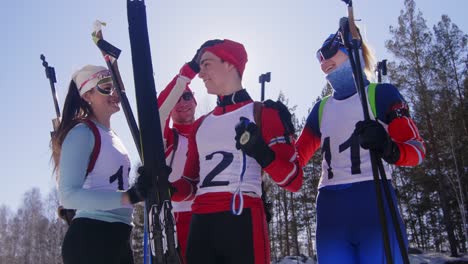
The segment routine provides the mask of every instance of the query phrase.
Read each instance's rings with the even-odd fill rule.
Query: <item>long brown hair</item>
[[[80,119],[84,119],[89,117],[93,112],[91,106],[81,97],[79,93],[75,82],[71,80],[66,98],[63,107],[62,118],[58,128],[53,134],[51,141],[52,155],[52,159],[54,163],[54,172],[57,172],[60,164],[60,157],[62,145],[66,135],[79,121]]]

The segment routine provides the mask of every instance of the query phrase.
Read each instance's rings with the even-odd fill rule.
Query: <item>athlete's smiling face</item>
[[[340,50],[338,50],[338,52],[332,57],[328,59],[323,59],[320,61],[321,69],[325,74],[328,74],[334,71],[334,70],[348,59],[348,57],[345,53]]]
[[[207,51],[202,54],[200,61],[200,69],[199,76],[204,82],[208,92],[210,94],[222,95],[222,92],[225,85],[226,80],[228,80],[228,74],[232,66],[228,63],[222,60],[217,56],[212,53]]]
[[[106,83],[104,84],[100,84],[99,86],[92,89],[83,95],[86,101],[90,103],[92,108],[95,113],[99,113],[110,116],[120,110],[119,102],[120,104],[120,99],[117,93],[114,88],[112,83]]]
[[[173,109],[171,113],[171,117],[172,117],[174,123],[181,124],[190,124],[194,122],[194,116],[196,105],[193,95],[191,91],[186,89]]]

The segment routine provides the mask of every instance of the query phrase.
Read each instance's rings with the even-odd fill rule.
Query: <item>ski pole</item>
[[[361,67],[359,55],[360,39],[353,38],[350,43],[348,42],[349,38],[349,31],[351,30],[351,26],[346,25],[342,25],[343,18],[340,22],[340,27],[342,31],[343,39],[345,46],[348,50],[350,62],[353,70],[354,79],[363,109],[364,115],[364,120],[370,120],[370,117],[367,106],[367,100],[364,87],[363,86],[363,81],[362,72],[360,72]],[[394,263],[391,251],[389,234],[387,227],[387,220],[385,216],[384,203],[380,184],[381,184],[379,176],[378,165],[378,159],[374,151],[370,150],[370,155],[372,168],[373,178],[375,186],[379,216],[382,231],[384,246],[386,259],[386,263]],[[349,20],[352,21],[350,16]]]
[[[386,199],[388,203],[390,214],[397,238],[402,258],[405,264],[409,264],[409,260],[400,225],[397,218],[396,209],[390,194],[388,183],[383,166],[382,160],[376,156],[375,151],[370,150],[371,163],[376,192],[379,213],[379,217],[381,225],[385,252],[387,263],[394,263],[391,250],[390,241],[385,214],[383,197],[380,185],[380,181],[379,172],[382,179],[382,183]],[[359,51],[362,43],[362,39],[354,21],[354,13],[352,4],[352,0],[341,0],[348,5],[348,19],[344,18],[340,19],[340,30],[344,44],[348,51],[350,61],[353,71],[354,79],[361,102],[365,120],[370,120],[369,110],[367,104],[367,97],[365,91]]]
[[[141,160],[142,151],[141,153],[140,133],[133,114],[132,110],[125,92],[122,79],[118,69],[117,61],[120,55],[121,50],[111,44],[103,39],[102,30],[101,26],[106,24],[97,20],[94,24],[94,30],[92,34],[93,40],[96,44],[102,53],[105,60],[108,68],[111,73],[112,79],[113,84],[120,98],[121,104],[129,127],[136,147]]]

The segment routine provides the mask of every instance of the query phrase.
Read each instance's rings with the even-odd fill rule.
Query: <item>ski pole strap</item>
[[[234,215],[240,215],[242,214],[244,201],[243,196],[241,189],[241,186],[243,182],[243,178],[246,170],[246,156],[245,152],[241,151],[242,153],[242,169],[241,171],[239,183],[237,188],[233,195],[231,202],[231,210]],[[237,210],[235,205],[236,203],[236,197],[239,196],[239,207]]]
[[[91,35],[92,35],[93,40],[97,46],[97,42],[102,38],[102,35],[98,34],[102,31],[102,26],[106,26],[106,23],[98,20],[96,20],[93,24],[93,31]]]

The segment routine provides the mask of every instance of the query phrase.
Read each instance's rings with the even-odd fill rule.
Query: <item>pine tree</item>
[[[463,92],[463,79],[465,79],[467,74],[466,59],[468,55],[467,42],[468,36],[461,31],[457,25],[453,24],[447,15],[443,15],[440,22],[433,28],[435,37],[434,50],[434,84],[437,88],[437,92],[441,107],[444,111],[438,112],[438,120],[444,121],[447,125],[445,126],[446,144],[443,145],[441,156],[443,158],[446,169],[446,177],[450,187],[453,191],[451,193],[459,208],[452,209],[459,212],[460,216],[455,219],[455,226],[459,226],[456,222],[460,218],[459,224],[467,228],[461,228],[462,251],[466,251],[466,240],[468,242],[466,202],[466,191],[465,187],[468,182],[462,180],[467,177],[466,172],[463,168],[467,168],[466,160],[468,152],[468,133],[466,116],[463,110],[463,108],[465,98]]]
[[[453,215],[449,194],[446,192],[450,185],[447,181],[445,168],[441,163],[444,144],[440,141],[445,135],[444,127],[433,125],[443,121],[434,120],[441,107],[434,99],[437,95],[434,85],[436,75],[433,69],[434,63],[433,59],[434,51],[432,44],[433,35],[428,28],[421,12],[417,12],[414,0],[405,0],[404,7],[398,19],[398,26],[389,28],[393,39],[386,41],[386,46],[398,61],[389,65],[389,70],[392,81],[402,89],[414,111],[413,118],[420,128],[422,137],[426,139],[427,149],[426,162],[421,166],[428,177],[437,184],[436,191],[441,206],[443,223],[448,240],[452,256],[457,256],[457,242],[452,221]],[[420,219],[427,222],[419,224],[427,224],[428,219]],[[407,176],[412,177],[412,173]]]

